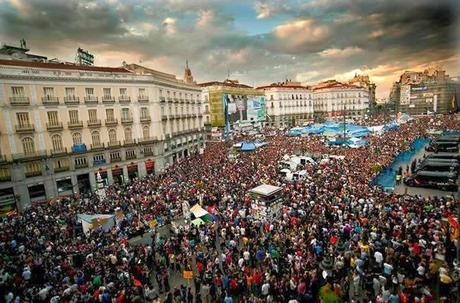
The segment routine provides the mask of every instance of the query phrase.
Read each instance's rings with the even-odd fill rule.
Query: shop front
[[[91,189],[89,174],[87,173],[83,174],[77,175],[77,181],[79,192],[80,194],[89,193]]]
[[[0,218],[4,216],[7,216],[8,214],[17,210],[16,203],[16,201],[13,188],[7,188],[5,189],[1,189],[0,192]]]
[[[72,195],[73,193],[73,188],[70,176],[66,178],[58,179],[57,178],[56,183],[58,194],[58,196],[63,196]]]
[[[108,180],[108,174],[106,168],[99,168],[95,173],[96,183],[98,179],[98,174],[100,174],[104,186],[108,186],[109,185]]]
[[[47,197],[46,198],[46,193],[44,184],[40,183],[41,184],[37,184],[28,186],[28,190],[31,203],[36,202],[42,202],[46,201]]]
[[[154,174],[155,172],[155,161],[151,159],[149,159],[145,161],[146,173],[149,174]]]
[[[117,165],[116,164],[113,168],[112,166],[112,172],[113,182],[117,184],[122,184],[124,183],[123,168]]]
[[[135,163],[131,162],[128,166],[127,168],[128,170],[128,176],[130,180],[134,179],[134,178],[138,177],[138,165]]]

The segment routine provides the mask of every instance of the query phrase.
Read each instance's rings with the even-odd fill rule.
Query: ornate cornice
[[[91,82],[114,83],[129,83],[150,84],[177,89],[192,91],[199,93],[202,91],[200,87],[193,88],[189,86],[177,85],[156,80],[137,80],[122,78],[112,78],[108,79],[100,78],[82,78],[60,77],[59,78],[53,77],[40,76],[32,75],[34,76],[26,75],[10,75],[0,74],[0,79],[26,80],[27,81],[54,81],[61,82],[59,81],[68,82]]]

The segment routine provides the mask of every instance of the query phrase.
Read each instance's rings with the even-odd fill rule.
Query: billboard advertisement
[[[265,121],[266,117],[266,105],[265,96],[246,95],[242,95],[224,94],[223,97],[224,112],[225,118],[225,125],[226,131],[229,131],[235,123],[255,123]]]

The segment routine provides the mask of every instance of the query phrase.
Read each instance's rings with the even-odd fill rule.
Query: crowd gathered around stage
[[[202,153],[181,160],[157,174],[133,180],[127,185],[110,185],[103,200],[97,195],[64,197],[45,203],[32,205],[28,210],[0,219],[0,302],[187,302],[403,302],[433,302],[438,299],[451,303],[457,294],[458,264],[457,254],[459,225],[456,220],[459,204],[453,197],[428,197],[401,195],[384,191],[371,183],[379,169],[389,165],[397,155],[407,149],[412,141],[426,135],[426,130],[433,128],[442,130],[459,128],[459,123],[450,117],[424,117],[377,136],[368,136],[369,145],[358,149],[328,147],[320,136],[290,137],[278,130],[264,129],[267,145],[248,153],[241,152],[229,159],[233,144],[242,138],[226,142],[209,142]],[[263,183],[283,187],[283,201],[279,216],[262,216],[254,213],[249,190]],[[308,177],[297,182],[288,182],[279,175],[278,162],[285,155],[308,152],[319,164],[304,164]],[[84,234],[77,220],[77,214],[112,214],[120,209],[124,217],[108,232],[96,227],[90,234]],[[213,220],[197,226],[190,224],[190,220],[181,225],[171,223],[182,219],[184,200],[191,206],[198,204],[212,213]],[[150,231],[153,239],[133,246],[131,235]],[[320,156],[331,154],[344,157],[319,161]],[[188,281],[181,278],[184,271],[194,273]],[[155,219],[159,225],[151,230],[148,223]],[[384,117],[366,123],[381,123]],[[163,235],[158,230],[171,228]]]

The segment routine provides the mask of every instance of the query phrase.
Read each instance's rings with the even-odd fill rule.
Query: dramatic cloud
[[[391,85],[404,70],[423,68],[430,64],[442,64],[451,75],[458,76],[460,68],[459,7],[457,0],[423,0],[402,2],[398,0],[257,0],[252,2],[244,0],[97,0],[0,0],[0,41],[11,44],[18,44],[20,38],[26,38],[30,52],[72,61],[79,46],[95,54],[96,64],[118,66],[124,61],[139,63],[167,72],[182,75],[186,57],[197,81],[222,80],[229,74],[251,85],[260,85],[288,78],[310,83],[333,78],[343,80],[357,73],[368,73],[376,83],[378,96],[386,96]]]
[[[288,47],[295,48],[299,48],[311,43],[315,43],[323,40],[327,37],[329,33],[329,29],[325,26],[317,25],[314,20],[308,19],[306,20],[299,20],[280,25],[275,28],[274,33],[275,37],[279,39],[279,43],[286,43]]]
[[[333,48],[324,50],[319,53],[320,56],[326,58],[344,58],[361,53],[362,51],[363,53],[363,49],[356,47],[347,47],[343,49],[341,49]]]

